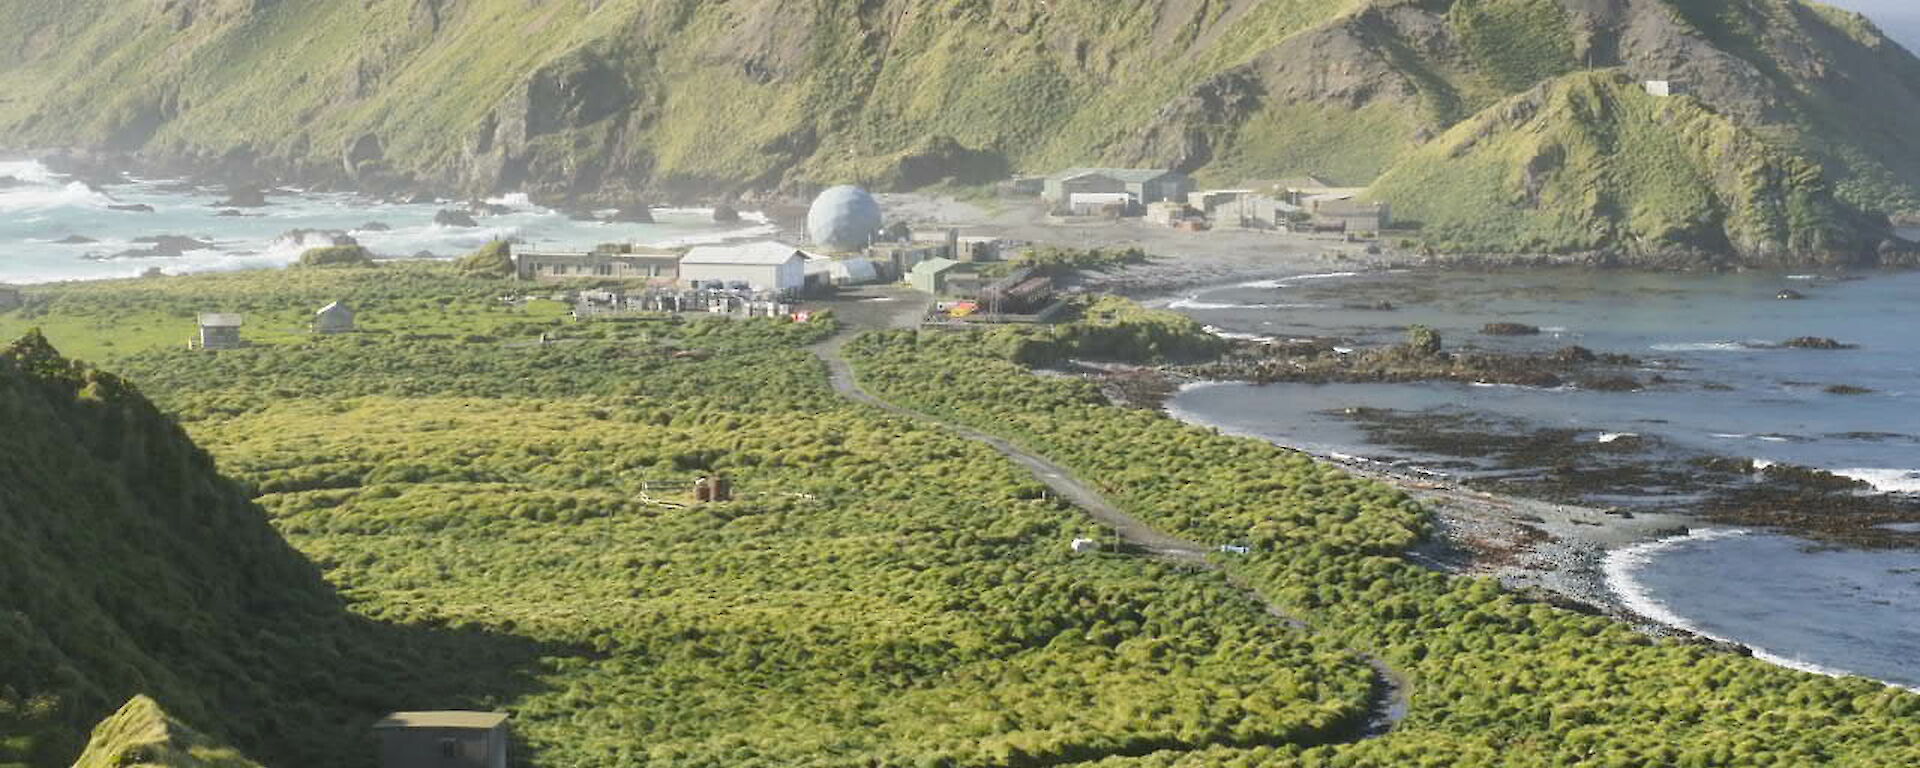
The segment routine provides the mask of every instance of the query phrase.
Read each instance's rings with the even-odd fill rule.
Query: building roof
[[[1302,191],[1331,189],[1332,185],[1328,182],[1315,176],[1306,176],[1304,177],[1293,177],[1276,180],[1272,185],[1274,188],[1291,191]]]
[[[938,274],[963,265],[961,262],[941,257],[936,257],[919,262],[913,267],[911,272],[918,275],[929,274]]]
[[[1321,190],[1316,194],[1303,197],[1304,201],[1311,204],[1329,201],[1350,200],[1357,198],[1366,192],[1366,187],[1354,187],[1352,188],[1329,188]]]
[[[351,308],[339,301],[335,301],[323,307],[314,314],[321,315],[343,313],[352,314]]]
[[[374,729],[411,728],[493,729],[507,722],[507,713],[462,711],[419,711],[415,712],[395,712],[373,724]]]
[[[198,316],[198,322],[201,327],[240,327],[243,323],[243,316],[239,314],[219,313],[203,313]]]
[[[792,246],[772,241],[761,241],[736,245],[701,246],[690,249],[680,261],[685,265],[782,265],[796,258],[804,258],[800,250]]]
[[[1084,176],[1099,174],[1127,183],[1144,183],[1156,180],[1176,173],[1168,169],[1130,169],[1108,168],[1072,168],[1050,177],[1056,181],[1065,181]]]
[[[540,259],[637,259],[673,259],[682,253],[677,249],[646,246],[631,246],[627,251],[569,251],[547,250],[516,250],[513,255],[517,259],[525,258]]]
[[[1387,212],[1387,206],[1382,203],[1373,203],[1344,199],[1329,199],[1314,201],[1313,212],[1320,215],[1333,216],[1368,216]]]

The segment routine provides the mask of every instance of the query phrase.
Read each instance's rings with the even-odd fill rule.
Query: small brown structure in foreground
[[[375,723],[373,727],[380,740],[380,768],[505,768],[507,764],[507,715],[503,713],[460,711],[428,711],[424,712],[395,712]]]

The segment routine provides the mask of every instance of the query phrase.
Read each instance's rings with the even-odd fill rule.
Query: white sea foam
[[[1602,433],[1596,438],[1596,442],[1603,444],[1608,444],[1620,441],[1620,440],[1637,438],[1641,436],[1637,433],[1625,432],[1619,433]]]
[[[1287,287],[1295,283],[1309,281],[1357,277],[1363,273],[1347,271],[1343,272],[1320,273],[1292,276],[1281,278],[1252,281],[1238,284],[1233,287],[1239,288],[1272,289]]]
[[[1602,572],[1607,585],[1628,609],[1655,622],[1724,643],[1736,643],[1748,647],[1755,657],[1780,666],[1806,672],[1837,677],[1852,676],[1850,672],[1783,655],[1741,640],[1719,636],[1707,631],[1653,596],[1648,587],[1638,579],[1638,572],[1657,557],[1692,543],[1708,542],[1750,535],[1751,531],[1739,529],[1701,529],[1686,534],[1608,552],[1602,563]]]
[[[683,247],[727,242],[732,240],[773,237],[780,233],[779,227],[763,221],[750,227],[687,235],[657,240],[647,244],[657,247]]]
[[[1268,343],[1278,340],[1274,337],[1227,330],[1216,326],[1208,325],[1203,326],[1203,330],[1212,335],[1225,339]]]
[[[1832,474],[1862,481],[1870,484],[1877,490],[1883,493],[1920,494],[1920,470],[1902,469],[1851,468],[1832,470]]]
[[[524,208],[538,208],[532,202],[527,194],[522,192],[515,192],[485,199],[487,204],[519,209]]]
[[[1570,385],[1563,385],[1551,387],[1546,387],[1512,383],[1475,381],[1469,383],[1469,387],[1485,389],[1504,389],[1527,390],[1541,392],[1575,392],[1577,388]]]
[[[103,208],[115,202],[111,197],[93,190],[82,182],[71,182],[61,185],[33,184],[0,191],[0,212],[10,213],[49,210],[63,208]]]
[[[1652,345],[1651,349],[1663,352],[1696,352],[1719,351],[1741,351],[1751,348],[1746,344],[1741,342],[1727,341],[1715,341],[1713,342],[1699,342],[1665,343]]]
[[[54,185],[58,183],[59,177],[39,161],[25,160],[27,161],[0,161],[0,177],[10,176],[23,182],[42,185]]]
[[[1310,304],[1263,303],[1226,303],[1201,301],[1198,295],[1169,302],[1167,309],[1182,310],[1260,310],[1264,309],[1275,310],[1314,309],[1322,308],[1322,305]]]

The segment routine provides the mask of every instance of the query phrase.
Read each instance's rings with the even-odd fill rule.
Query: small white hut
[[[340,333],[353,331],[355,327],[355,312],[342,302],[336,301],[316,311],[312,324],[313,333]]]

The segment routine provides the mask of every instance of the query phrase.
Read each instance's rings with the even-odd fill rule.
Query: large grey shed
[[[240,314],[218,313],[203,313],[198,316],[199,331],[196,345],[202,349],[231,349],[244,345],[239,332],[244,322]]]
[[[384,768],[504,768],[507,764],[507,715],[503,713],[460,711],[394,712],[373,725],[380,741],[380,765]]]

